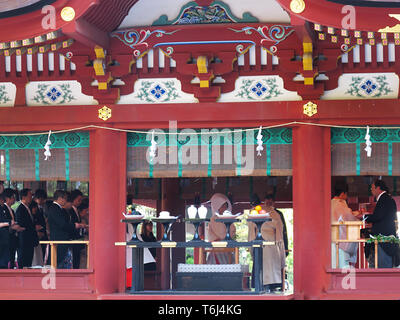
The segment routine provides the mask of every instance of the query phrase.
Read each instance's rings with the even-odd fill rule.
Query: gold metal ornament
[[[103,106],[105,107],[99,109],[98,112],[99,113],[98,116],[99,118],[105,121],[111,118],[112,114],[112,110],[106,106]]]
[[[72,21],[75,17],[75,10],[71,7],[64,7],[61,12],[61,17],[64,21],[68,22]]]
[[[305,2],[302,0],[292,0],[290,4],[290,7],[291,11],[298,14],[302,13],[305,9]]]
[[[310,101],[306,104],[304,104],[303,109],[303,113],[308,116],[310,117],[316,114],[317,114],[318,110],[317,109],[317,105]]]

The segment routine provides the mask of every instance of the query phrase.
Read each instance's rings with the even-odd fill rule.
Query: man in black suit
[[[392,197],[388,193],[388,189],[383,180],[376,180],[371,187],[371,192],[376,198],[377,203],[372,214],[367,216],[366,223],[372,223],[371,235],[377,236],[379,234],[387,236],[392,235],[396,236],[396,227],[395,223],[397,211],[397,207],[395,202]],[[379,243],[378,248],[378,268],[392,268],[393,264],[392,258],[396,252],[396,245],[391,243]],[[370,252],[368,262],[371,268],[375,268],[374,258],[374,248],[372,245]]]
[[[31,189],[25,188],[20,191],[21,203],[16,211],[16,220],[19,225],[26,230],[19,232],[19,238],[18,259],[18,268],[31,267],[34,253],[34,249],[39,243],[37,234],[34,223],[33,217],[29,208],[29,206],[32,200],[32,193]]]
[[[11,223],[10,219],[5,210],[4,206],[0,205],[0,269],[7,269],[9,264],[10,257],[9,256],[9,227]],[[4,197],[1,193],[0,197],[4,202]]]
[[[11,221],[10,225],[9,240],[9,257],[10,261],[9,268],[14,270],[15,264],[15,257],[17,250],[19,246],[18,232],[26,230],[20,226],[16,222],[16,215],[14,211],[11,207],[15,202],[16,198],[16,191],[10,188],[6,188],[3,193],[4,199],[5,200],[4,207],[5,211],[8,216],[9,220]]]
[[[71,222],[81,224],[82,222],[81,218],[78,211],[78,208],[82,202],[83,196],[82,192],[79,190],[73,190],[70,195],[70,201],[73,205],[69,211],[70,217]],[[83,249],[83,246],[79,244],[72,245],[73,263],[73,269],[79,269],[80,263],[81,250]],[[83,229],[74,229],[74,230],[71,236],[71,240],[78,240],[83,238],[82,233]]]
[[[49,205],[48,210],[48,221],[50,232],[50,241],[66,241],[71,240],[71,234],[76,230],[84,226],[78,223],[74,223],[70,221],[70,217],[67,211],[63,209],[63,207],[67,201],[67,193],[62,190],[57,190],[54,194],[55,201]],[[57,268],[64,268],[64,260],[68,252],[69,245],[57,245]]]
[[[35,216],[36,227],[38,232],[40,232],[40,241],[48,241],[47,219],[46,218],[44,214],[44,205],[47,199],[47,193],[45,190],[41,189],[37,189],[35,192],[33,199],[37,204],[38,205],[38,209]],[[41,245],[43,257],[44,259],[46,255],[47,244],[43,244]],[[44,261],[45,265],[51,264],[50,263],[50,255],[49,253],[46,261]]]

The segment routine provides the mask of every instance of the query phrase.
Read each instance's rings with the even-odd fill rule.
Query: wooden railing
[[[339,261],[339,243],[349,243],[356,242],[360,244],[362,243],[366,243],[368,239],[350,240],[344,239],[346,240],[334,240],[331,242],[335,243],[336,249],[336,266],[338,269]],[[378,247],[377,247],[379,242],[378,240],[374,240],[374,268],[377,269],[378,267]]]
[[[56,268],[57,268],[57,245],[62,244],[71,245],[71,246],[80,244],[84,244],[86,247],[87,251],[87,255],[86,268],[90,267],[89,266],[89,241],[79,240],[75,240],[71,241],[41,241],[38,243],[43,244],[48,244],[50,245],[51,263],[51,267]]]

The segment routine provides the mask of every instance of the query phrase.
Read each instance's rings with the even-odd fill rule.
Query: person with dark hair
[[[374,236],[380,235],[389,236],[391,235],[396,236],[397,232],[395,223],[397,212],[397,208],[396,203],[389,193],[389,190],[383,180],[376,180],[371,186],[371,192],[376,199],[376,205],[373,213],[366,216],[366,223],[372,224],[371,232],[370,234]],[[395,256],[397,248],[396,244],[387,242],[389,243],[378,243],[378,268],[393,268],[393,257]],[[366,246],[366,254],[368,258],[369,268],[375,268],[375,259],[374,246]]]
[[[74,230],[84,226],[78,223],[73,223],[70,221],[70,217],[67,211],[63,210],[63,207],[67,201],[67,192],[62,190],[56,190],[54,194],[54,202],[50,205],[48,209],[48,219],[50,231],[50,240],[55,241],[66,241],[70,240],[71,235]],[[57,268],[69,268],[64,263],[67,258],[69,247],[68,245],[57,245]]]
[[[156,254],[156,248],[144,248],[143,255],[144,271],[152,271],[156,270],[156,260],[155,262]],[[138,236],[139,240],[146,242],[156,242],[157,240],[153,233],[153,223],[148,220],[144,220],[142,224],[141,232]],[[130,288],[132,284],[132,250],[127,248],[126,253],[126,284],[127,288]],[[128,241],[132,238],[134,230],[132,224],[128,223],[127,226],[126,240]]]
[[[279,215],[281,219],[283,226],[283,238],[285,250],[285,256],[287,257],[289,253],[288,243],[288,239],[287,230],[285,219],[283,213],[279,210],[275,208],[275,196],[272,194],[267,194],[265,198],[266,202],[266,205],[272,207]]]
[[[15,268],[15,258],[16,254],[19,244],[18,236],[18,232],[24,231],[25,229],[18,225],[16,221],[16,216],[14,210],[10,207],[15,203],[16,197],[16,191],[10,188],[6,188],[3,193],[3,196],[5,200],[4,207],[9,218],[11,222],[10,224],[9,241],[10,246],[9,249],[10,262],[9,266],[10,270]]]
[[[43,239],[44,233],[42,227],[39,223],[38,220],[38,212],[39,208],[37,203],[34,201],[32,201],[29,206],[29,208],[31,211],[33,218],[35,227],[39,241]],[[43,266],[44,264],[42,247],[39,243],[38,246],[34,247],[34,253],[33,257],[32,266]]]
[[[289,251],[287,229],[285,219],[283,213],[275,207],[275,198],[274,194],[270,193],[267,193],[265,197],[265,204],[267,207],[271,207],[279,216],[280,217],[283,228],[282,233],[283,241],[285,252],[285,257],[289,256]],[[270,289],[274,291],[277,290],[282,290],[282,283],[275,283],[277,284],[272,284],[270,285]]]
[[[16,211],[16,220],[19,225],[26,230],[19,232],[18,236],[19,238],[18,259],[18,268],[31,267],[34,253],[34,248],[39,244],[39,240],[37,234],[34,223],[34,219],[29,206],[32,201],[32,193],[31,189],[25,188],[20,191],[21,203]]]
[[[9,229],[11,224],[11,220],[8,215],[4,206],[0,206],[0,269],[7,269],[9,265],[10,257],[10,246]],[[3,203],[4,201],[4,195],[0,193],[0,198],[2,198]]]
[[[132,194],[128,194],[127,197],[126,205],[129,206],[127,205],[132,205],[132,202],[134,198]]]
[[[36,189],[33,199],[37,206],[37,211],[35,215],[34,214],[35,220],[35,226],[38,233],[39,241],[48,241],[48,227],[47,216],[45,216],[44,206],[47,199],[47,192],[42,189]],[[50,263],[50,255],[48,254],[46,260],[46,251],[51,251],[46,249],[49,245],[45,244],[41,244],[42,255],[45,259],[44,263],[47,264],[46,265]]]
[[[337,185],[334,189],[334,196],[331,201],[331,223],[334,223],[348,221],[355,221],[359,220],[355,217],[359,214],[358,210],[353,212],[351,208],[349,208],[346,201],[348,194],[348,189],[347,185]],[[357,259],[358,244],[349,242],[344,243],[344,242],[339,243],[339,253],[336,252],[336,244],[332,242],[331,247],[331,262],[332,268],[344,268],[356,263]],[[346,227],[342,225],[339,229],[339,238],[343,240],[347,238]],[[337,258],[335,257],[338,253],[338,265],[336,265]]]
[[[140,235],[143,241],[146,242],[156,242],[157,240],[153,233],[153,224],[151,221],[146,220],[142,223],[142,227]],[[155,262],[152,262],[144,264],[144,270],[156,270],[156,264]],[[156,258],[156,248],[149,248],[149,250],[154,259]]]
[[[84,240],[88,240],[89,238],[88,230],[89,220],[89,203],[88,198],[84,198],[81,203],[78,207],[77,209],[80,216],[82,222],[86,227],[80,229],[81,233],[81,239]],[[87,246],[84,245],[84,249],[82,251],[81,249],[80,262],[80,268],[87,268]]]
[[[251,195],[250,200],[250,204],[253,208],[254,207],[261,204],[261,202],[258,195],[255,193]]]
[[[285,250],[283,238],[283,223],[281,218],[276,209],[272,206],[273,202],[270,197],[266,197],[263,205],[260,206],[268,213],[271,220],[264,223],[261,228],[261,233],[264,240],[274,242],[276,244],[263,247],[262,276],[264,288],[266,292],[272,292],[282,288],[282,284],[284,280],[283,273],[285,266]],[[249,227],[248,240],[253,241],[256,236],[256,226],[253,222]]]
[[[70,221],[73,223],[77,223],[81,224],[82,220],[80,216],[77,208],[82,204],[83,194],[80,190],[76,189],[71,192],[70,195],[71,208],[72,209],[68,210],[70,217]],[[74,244],[76,245],[72,245],[73,265],[73,269],[79,269],[81,251],[85,246],[78,244]],[[77,240],[82,239],[82,229],[77,229],[75,228],[71,235],[71,240]]]

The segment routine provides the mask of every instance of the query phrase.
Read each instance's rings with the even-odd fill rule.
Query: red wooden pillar
[[[329,265],[330,257],[330,209],[331,187],[331,172],[330,129],[312,126],[300,126],[293,128],[292,160],[293,164],[293,198],[294,220],[294,290],[296,298],[313,299],[318,299],[328,285],[328,279],[326,269]]]
[[[90,235],[89,233],[90,245],[91,265],[94,271],[93,284],[97,294],[104,294],[117,292],[124,290],[125,264],[125,248],[115,246],[115,242],[121,241],[125,241],[125,225],[120,222],[121,218],[121,213],[125,211],[126,193],[126,133],[111,131],[103,129],[99,129],[91,132],[90,137]]]

